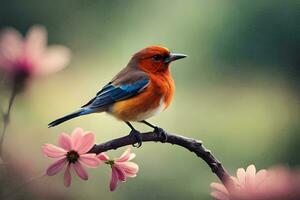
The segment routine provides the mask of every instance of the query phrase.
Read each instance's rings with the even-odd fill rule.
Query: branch
[[[231,181],[230,177],[220,162],[214,157],[210,151],[203,146],[202,141],[197,140],[173,134],[167,134],[167,140],[164,142],[177,145],[187,149],[195,154],[206,162],[211,169],[213,173],[215,173],[224,185],[230,185]],[[96,145],[90,150],[90,153],[94,153],[98,154],[106,151],[118,148],[136,143],[136,138],[132,135],[129,135],[122,137],[108,141],[104,143]],[[163,142],[164,138],[153,132],[149,132],[147,133],[141,133],[141,137],[143,142]]]

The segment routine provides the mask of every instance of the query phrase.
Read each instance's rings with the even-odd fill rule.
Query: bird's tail
[[[48,124],[48,128],[56,126],[64,122],[77,117],[83,115],[90,114],[91,112],[91,110],[87,108],[83,108],[79,110],[70,114],[55,120],[52,122]]]

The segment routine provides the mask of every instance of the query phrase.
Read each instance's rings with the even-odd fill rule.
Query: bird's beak
[[[173,61],[187,57],[187,55],[176,53],[170,53],[170,56],[169,57],[165,59],[165,63],[169,63]]]

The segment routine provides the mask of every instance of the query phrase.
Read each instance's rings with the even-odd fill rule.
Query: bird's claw
[[[154,132],[159,136],[157,137],[162,138],[161,142],[163,142],[163,143],[167,141],[168,137],[168,136],[165,130],[159,127],[155,127],[154,130]]]
[[[136,143],[132,144],[132,146],[138,148],[142,146],[142,137],[140,132],[136,130],[131,130],[130,135],[133,135],[135,137],[136,141]]]

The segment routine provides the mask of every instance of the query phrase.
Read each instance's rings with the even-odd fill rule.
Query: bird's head
[[[184,54],[172,53],[166,48],[158,46],[150,46],[145,48],[133,55],[132,60],[133,62],[138,64],[138,67],[144,71],[152,73],[160,72],[164,72],[167,71],[171,62],[180,59],[187,57]]]

